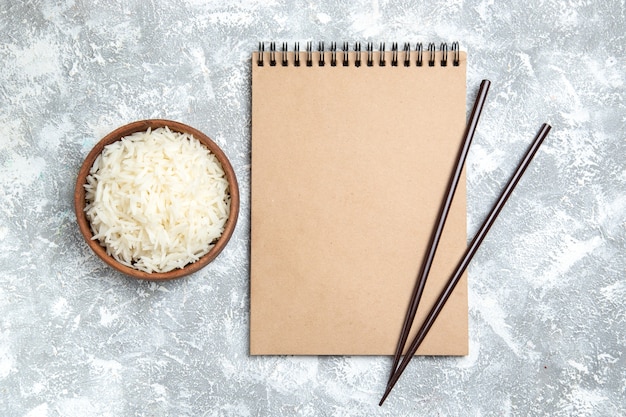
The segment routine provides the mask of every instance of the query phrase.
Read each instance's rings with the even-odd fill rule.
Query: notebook
[[[252,55],[250,321],[250,355],[393,355],[409,301],[462,140],[466,119],[466,52],[458,50],[459,45],[423,48],[407,45],[402,49],[369,44],[361,50],[361,44],[313,48],[310,43],[300,51],[299,46],[276,48],[273,42],[266,51],[264,43]],[[413,337],[467,245],[465,179],[461,177],[409,340]],[[463,276],[417,354],[428,355],[466,355],[468,351],[467,282]]]

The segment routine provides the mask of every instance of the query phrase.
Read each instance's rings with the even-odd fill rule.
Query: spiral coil
[[[360,67],[365,59],[365,66],[387,66],[387,56],[385,52],[386,44],[381,42],[378,49],[378,60],[374,59],[375,51],[373,42],[367,42],[364,53],[362,51],[361,42],[355,42],[351,51],[348,42],[343,42],[342,47],[338,50],[336,42],[331,42],[329,50],[330,54],[329,66],[350,66],[349,54],[354,53],[354,66]],[[396,67],[401,60],[405,67],[416,66],[424,66],[426,62],[429,67],[436,66],[437,49],[435,43],[430,42],[425,49],[421,42],[416,43],[414,50],[409,42],[405,42],[401,52],[397,42],[393,42],[391,46],[391,54],[390,65]],[[279,61],[282,66],[289,66],[288,56],[289,52],[288,43],[283,41],[281,51],[277,50],[275,42],[269,42],[269,58],[265,49],[265,42],[259,42],[258,53],[256,64],[263,67],[268,60],[270,66],[276,66]],[[313,48],[313,42],[307,40],[305,50],[305,66],[310,67],[316,65],[324,67],[327,63],[325,45],[323,41],[319,41],[316,52]],[[438,64],[442,67],[447,67],[450,60],[453,66],[459,66],[460,58],[459,42],[454,41],[450,46],[445,42],[441,43],[439,49],[441,58]],[[294,54],[293,65],[297,67],[301,66],[300,43],[294,41],[293,56]],[[279,54],[281,59],[276,59]]]

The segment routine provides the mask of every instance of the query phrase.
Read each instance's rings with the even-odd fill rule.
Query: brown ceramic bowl
[[[228,242],[235,228],[238,216],[239,206],[239,191],[235,173],[229,161],[223,151],[207,136],[194,128],[178,122],[159,119],[152,119],[133,122],[123,126],[110,133],[97,143],[87,156],[79,171],[74,194],[74,203],[76,216],[80,230],[90,248],[106,263],[115,269],[137,279],[152,280],[168,280],[178,278],[196,272],[212,261],[224,248]],[[182,268],[162,273],[149,273],[126,266],[120,263],[107,253],[105,248],[96,240],[92,239],[93,236],[90,225],[84,210],[86,205],[84,184],[94,162],[105,146],[133,133],[145,131],[149,128],[155,129],[167,126],[173,131],[190,134],[207,147],[217,158],[222,166],[229,185],[231,200],[230,212],[223,233],[213,248],[198,260]]]

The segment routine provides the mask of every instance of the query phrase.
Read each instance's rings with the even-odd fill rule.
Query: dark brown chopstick
[[[389,382],[385,392],[379,404],[382,405],[429,331],[461,277],[492,225],[539,148],[551,129],[549,125],[544,123],[535,138],[532,144],[525,155],[497,201],[475,236],[458,264],[454,273],[450,278],[435,304],[426,318],[404,357]]]
[[[456,189],[461,175],[468,151],[470,145],[483,108],[490,85],[490,80],[482,80],[472,111],[465,130],[463,139],[454,169],[449,181],[445,197],[441,205],[437,221],[432,232],[426,256],[423,261],[410,301],[394,356],[391,372],[389,378],[390,381],[397,368],[415,317],[416,313],[435,254],[454,195]]]

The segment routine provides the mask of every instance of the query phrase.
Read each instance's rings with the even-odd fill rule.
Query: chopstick
[[[456,189],[461,175],[469,147],[473,138],[486,98],[490,85],[490,80],[482,80],[470,117],[466,126],[462,143],[454,169],[453,174],[450,178],[445,197],[441,205],[437,221],[432,233],[426,255],[421,266],[417,282],[413,290],[395,353],[389,380],[393,377],[398,365],[414,320],[416,313],[435,254],[454,195]]]
[[[438,299],[427,316],[399,366],[392,376],[388,384],[385,392],[379,404],[381,407],[429,331],[461,277],[506,202],[539,148],[551,129],[550,125],[544,123],[537,134],[530,147],[500,196],[465,252],[458,264],[455,271],[440,294]]]

